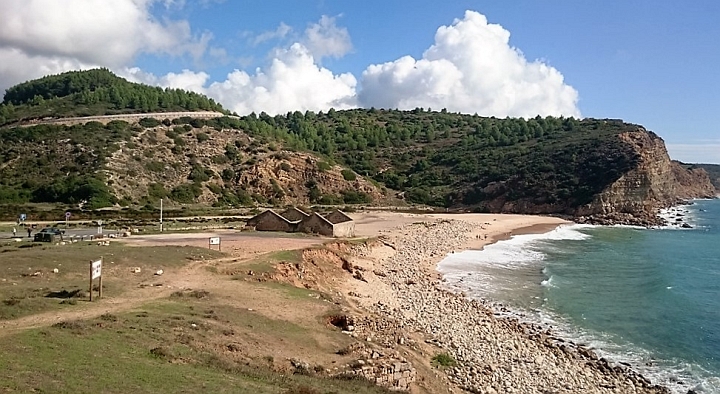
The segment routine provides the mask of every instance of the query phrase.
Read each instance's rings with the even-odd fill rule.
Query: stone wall
[[[98,122],[105,124],[115,120],[124,121],[130,123],[137,123],[140,119],[147,118],[154,118],[160,120],[168,119],[172,120],[184,117],[206,119],[227,116],[222,113],[209,111],[199,111],[195,112],[176,112],[154,113],[127,114],[111,115],[105,115],[82,117],[75,117],[52,119],[32,121],[21,126],[32,126],[40,124],[60,124],[67,125],[84,124],[90,122]]]
[[[410,384],[416,380],[417,372],[411,363],[398,359],[371,359],[364,360],[361,359],[349,365],[349,369],[342,374],[348,374],[360,376],[380,386],[398,390],[408,390]]]
[[[345,237],[349,238],[355,236],[355,221],[348,221],[348,222],[333,224],[333,237]]]

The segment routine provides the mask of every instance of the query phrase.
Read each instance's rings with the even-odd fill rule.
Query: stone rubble
[[[441,351],[450,353],[457,361],[457,366],[445,369],[449,382],[471,393],[670,393],[665,387],[656,386],[635,371],[622,365],[616,365],[596,356],[592,350],[555,337],[552,332],[537,325],[521,322],[514,318],[499,316],[488,301],[470,300],[443,289],[442,282],[433,279],[422,265],[460,248],[469,241],[474,225],[461,221],[443,220],[434,222],[408,225],[401,228],[402,236],[382,238],[383,243],[396,249],[396,254],[379,262],[375,268],[384,275],[377,275],[378,279],[391,288],[394,299],[383,299],[385,293],[375,294],[374,312],[381,316],[381,324],[360,321],[354,322],[356,330],[353,335],[363,332],[377,332],[396,333],[367,339],[382,341],[384,346],[391,347],[407,340],[397,333],[403,330],[420,332]],[[368,255],[368,250],[355,250],[360,255]],[[363,327],[370,324],[375,327]]]

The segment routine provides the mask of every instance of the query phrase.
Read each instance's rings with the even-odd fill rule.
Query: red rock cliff
[[[637,154],[637,165],[622,176],[594,198],[593,202],[579,208],[576,213],[580,221],[588,221],[601,223],[650,224],[660,224],[662,220],[657,217],[658,210],[692,198],[715,198],[715,190],[706,172],[701,169],[687,170],[678,163],[670,160],[663,139],[641,127],[636,131],[623,133],[618,136],[623,142],[630,145]]]

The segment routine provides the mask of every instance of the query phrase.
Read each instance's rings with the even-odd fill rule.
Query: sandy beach
[[[379,236],[380,242],[357,249],[354,263],[363,273],[363,280],[349,279],[342,291],[353,296],[358,307],[415,333],[439,350],[447,351],[458,361],[458,365],[447,370],[447,389],[451,392],[458,389],[479,393],[667,393],[667,388],[656,386],[627,366],[613,364],[596,356],[592,350],[563,340],[547,329],[506,316],[492,300],[471,300],[447,290],[435,267],[447,254],[466,249],[478,249],[490,243],[519,234],[547,232],[568,222],[558,218],[520,215],[476,214],[440,214],[428,215],[385,213],[356,214],[358,236]]]

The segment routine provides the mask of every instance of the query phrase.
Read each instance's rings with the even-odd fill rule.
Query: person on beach
[[[32,228],[28,227],[27,230],[28,234],[28,238],[32,237],[31,236]]]
[[[17,237],[16,236],[16,232],[17,232],[15,227],[13,227],[12,231],[13,235],[13,238]]]

